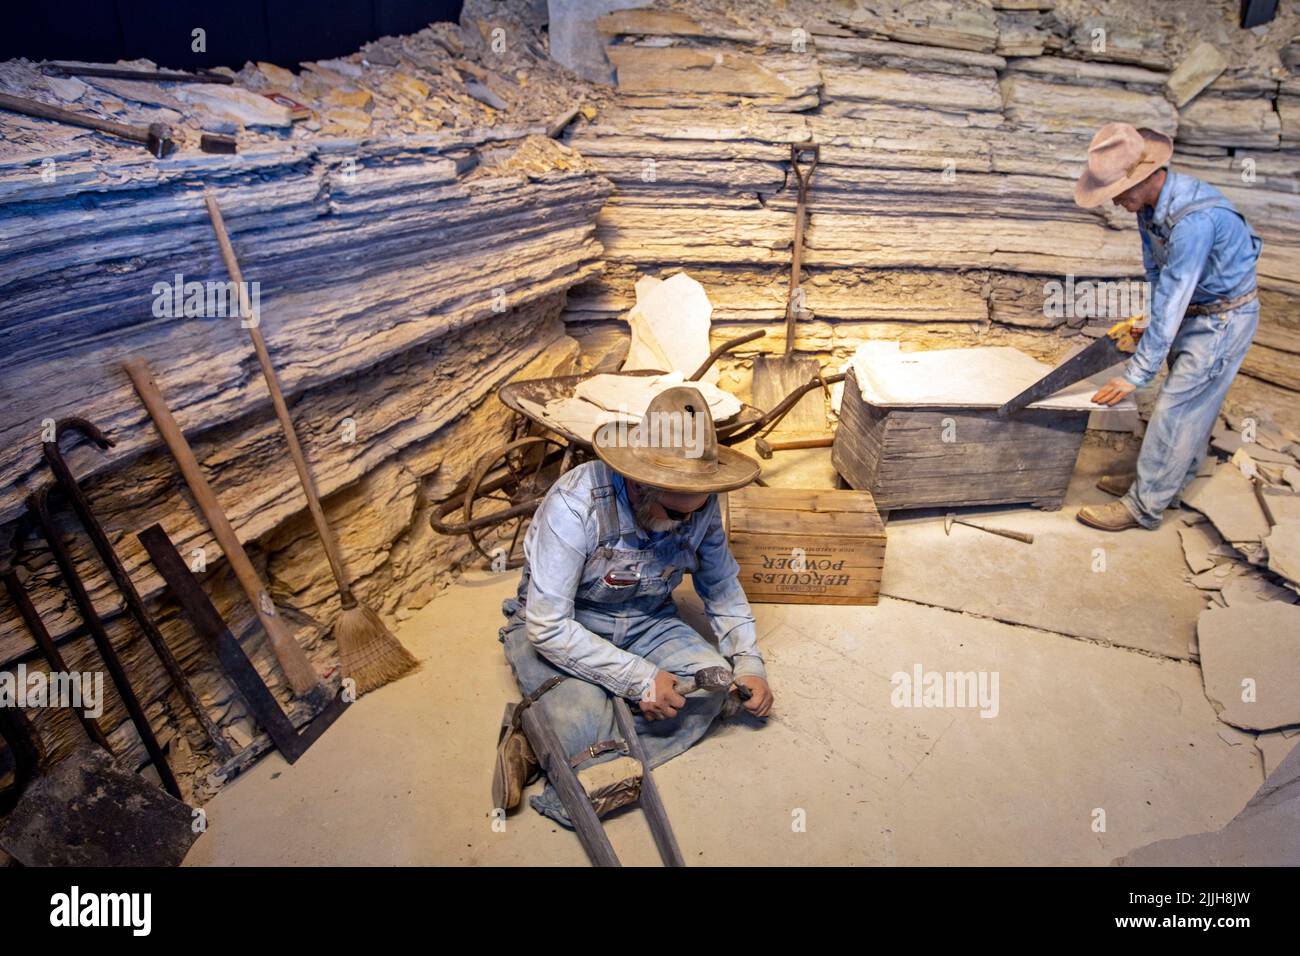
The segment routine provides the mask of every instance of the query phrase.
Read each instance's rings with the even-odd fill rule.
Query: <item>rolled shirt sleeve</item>
[[[525,606],[527,636],[539,654],[561,671],[589,680],[622,697],[639,700],[652,687],[657,668],[650,661],[622,649],[581,625],[574,617],[574,600],[593,540],[595,529],[588,529],[585,510],[576,508],[563,489],[557,488],[545,498],[533,519],[534,532],[525,539],[525,551],[531,575]]]
[[[1167,263],[1159,272],[1151,293],[1150,319],[1133,355],[1125,364],[1123,379],[1140,388],[1151,382],[1158,373],[1178,332],[1193,294],[1207,263],[1214,239],[1214,223],[1208,212],[1196,212],[1188,215],[1176,225],[1169,238],[1169,254]],[[1145,236],[1143,237],[1144,264],[1150,262]]]
[[[739,582],[739,567],[730,550],[722,524],[718,497],[714,496],[708,507],[707,530],[698,550],[699,565],[692,577],[694,588],[702,600],[705,612],[718,643],[720,654],[732,660],[734,676],[756,676],[766,678],[764,662],[758,648],[755,621],[747,598]]]

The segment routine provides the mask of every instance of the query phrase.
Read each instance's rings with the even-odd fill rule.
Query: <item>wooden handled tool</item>
[[[1020,541],[1029,544],[1033,544],[1034,538],[1032,534],[1017,531],[986,526],[977,524],[957,518],[954,513],[948,513],[945,517],[945,535],[949,534],[953,524],[960,524],[992,534]]]
[[[164,124],[154,124],[144,128],[102,119],[86,114],[56,107],[37,101],[0,93],[0,108],[14,112],[103,132],[145,145],[149,152],[157,158],[164,158],[175,150],[176,146],[171,129]]]
[[[296,695],[300,696],[315,692],[326,693],[324,687],[306,655],[280,617],[205,477],[189,445],[167,406],[147,364],[142,358],[127,360],[123,366],[178,466],[194,498],[236,574],[242,590],[252,604],[269,639],[278,662]]]
[[[778,441],[771,441],[762,437],[755,439],[755,448],[760,457],[764,459],[771,459],[773,452],[783,450],[790,450],[829,447],[833,445],[833,436],[824,436],[816,438]]]
[[[337,540],[325,516],[316,486],[302,450],[258,321],[246,323],[272,402],[336,584],[342,608],[333,630],[339,649],[344,678],[354,679],[356,692],[362,694],[406,674],[417,666],[417,661],[388,630],[377,613],[357,601],[340,557]],[[251,315],[241,271],[215,198],[209,193],[205,201],[226,269],[239,295],[240,317],[261,319]]]

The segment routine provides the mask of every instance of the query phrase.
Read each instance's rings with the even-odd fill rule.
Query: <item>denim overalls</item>
[[[1254,266],[1262,243],[1246,221],[1219,192],[1193,178],[1169,171],[1161,199],[1148,223],[1140,220],[1148,275],[1163,295],[1153,295],[1151,325],[1139,345],[1139,361],[1129,360],[1124,377],[1134,384],[1145,384],[1155,373],[1149,356],[1165,346],[1161,338],[1173,332],[1165,359],[1170,370],[1158,393],[1137,461],[1137,479],[1121,500],[1144,528],[1158,527],[1165,508],[1176,505],[1184,487],[1197,473],[1224,398],[1251,344],[1259,319],[1258,299],[1219,314],[1195,314],[1197,308],[1249,294],[1256,288]],[[1170,316],[1158,314],[1161,308],[1185,309],[1190,305],[1194,311],[1184,314],[1174,330],[1156,325]],[[1217,213],[1187,221],[1172,250],[1169,241],[1175,228],[1187,215],[1200,212]],[[1179,258],[1179,246],[1207,250],[1200,262]],[[1166,271],[1172,269],[1174,281],[1166,281]]]
[[[702,559],[719,568],[718,581],[735,580],[734,559],[711,551],[709,529],[720,520],[716,496],[674,531],[649,536],[635,524],[622,479],[600,462],[590,462],[561,477],[568,498],[586,504],[595,527],[595,546],[585,558],[572,593],[572,619],[616,647],[649,662],[648,673],[663,669],[687,682],[700,668],[731,665],[708,640],[679,618],[672,594],[687,571],[694,572],[696,588],[722,619],[747,621],[752,632],[752,617],[737,582],[734,595],[702,572]],[[597,682],[598,674],[566,673],[540,654],[528,636],[528,600],[547,599],[529,586],[547,556],[548,511],[569,519],[570,513],[550,500],[557,491],[554,487],[529,529],[525,542],[526,563],[517,594],[502,605],[508,621],[499,634],[521,692],[528,696],[557,675],[568,677],[540,696],[534,706],[541,708],[568,755],[575,756],[594,744],[619,739],[608,689]],[[650,722],[634,711],[634,722],[651,767],[659,765],[698,742],[720,711],[725,695],[718,693],[692,693],[675,718]],[[549,781],[542,795],[531,798],[533,808],[566,826],[571,825],[554,788]],[[607,751],[577,763],[576,770],[619,756],[618,751]],[[748,639],[740,651],[756,654]],[[568,670],[581,672],[583,667],[569,663]]]

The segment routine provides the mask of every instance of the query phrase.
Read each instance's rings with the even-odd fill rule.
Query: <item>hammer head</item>
[[[755,440],[755,448],[760,457],[766,460],[772,458],[772,450],[769,444],[765,438],[760,437]]]
[[[161,123],[154,123],[149,126],[147,132],[147,149],[156,158],[163,158],[171,154],[177,147],[170,127]]]
[[[712,692],[725,691],[730,685],[732,681],[732,673],[728,668],[721,666],[713,666],[698,670],[695,674],[695,681],[696,689]]]
[[[955,513],[949,513],[945,516],[944,525],[945,535],[948,535],[955,519]]]

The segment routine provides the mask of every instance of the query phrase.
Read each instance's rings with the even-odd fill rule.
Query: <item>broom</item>
[[[332,628],[339,650],[343,676],[354,680],[357,696],[398,678],[415,668],[419,663],[387,628],[378,614],[356,601],[339,556],[337,541],[327,522],[303,454],[258,323],[250,323],[248,329],[271,396],[273,404],[338,589],[342,609]],[[240,317],[249,317],[250,311],[241,272],[214,196],[209,193],[204,198],[227,271],[237,290]]]

